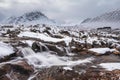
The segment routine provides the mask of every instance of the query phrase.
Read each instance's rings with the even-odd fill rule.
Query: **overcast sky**
[[[0,0],[0,12],[4,14],[10,15],[13,14],[13,15],[22,13],[28,11],[35,10],[39,10],[45,14],[47,16],[52,19],[54,19],[62,21],[73,21],[82,20],[89,17],[94,17],[101,14],[106,12],[111,11],[118,9],[120,9],[120,0]]]

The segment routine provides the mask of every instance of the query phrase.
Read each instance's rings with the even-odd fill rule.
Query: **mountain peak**
[[[39,24],[40,23],[44,23],[42,24],[47,23],[56,23],[54,21],[50,19],[41,12],[39,11],[30,11],[32,12],[27,12],[19,16],[13,16],[9,17],[6,21],[5,19],[5,24],[7,22],[9,24],[20,24],[33,23],[31,22]]]
[[[26,13],[20,17],[24,16],[29,20],[31,21],[34,20],[41,18],[45,17],[43,18],[49,18],[47,17],[42,13],[39,11],[36,11],[32,12]]]

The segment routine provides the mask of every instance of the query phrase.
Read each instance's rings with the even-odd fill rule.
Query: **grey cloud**
[[[0,3],[7,3],[5,4],[9,3],[10,4],[8,8],[0,8],[0,11],[4,12],[4,14],[10,13],[9,14],[9,15],[13,15],[18,14],[16,15],[23,13],[27,11],[34,10],[39,10],[46,14],[49,17],[55,19],[69,21],[70,19],[70,21],[74,20],[72,21],[80,20],[90,17],[94,17],[106,12],[112,11],[116,9],[119,9],[120,7],[120,0],[108,0],[110,1],[106,0],[0,0]],[[24,2],[25,1],[27,2]]]

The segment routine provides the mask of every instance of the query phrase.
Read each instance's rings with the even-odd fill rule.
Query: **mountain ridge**
[[[115,11],[108,12],[96,17],[92,18],[88,18],[82,21],[82,23],[95,22],[106,22],[104,21],[109,22],[120,22],[120,10],[113,10]]]
[[[3,23],[12,24],[20,24],[33,23],[39,24],[40,23],[44,23],[42,24],[47,23],[45,24],[50,23],[55,23],[55,21],[51,19],[50,19],[41,12],[39,11],[30,11],[32,12],[27,12],[21,15],[17,16],[13,16],[9,17],[5,20],[4,19]]]

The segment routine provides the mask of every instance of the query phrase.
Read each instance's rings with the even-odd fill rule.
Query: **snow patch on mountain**
[[[94,18],[89,18],[85,19],[82,23],[95,22],[107,22],[105,21],[110,22],[120,22],[120,10],[114,10],[116,11],[109,12],[101,15]]]
[[[81,25],[85,27],[90,28],[102,27],[109,26],[115,28],[119,28],[120,26],[119,27],[120,23],[120,10],[114,10],[116,11],[109,12],[101,15],[94,18],[88,18],[83,21],[82,21]]]
[[[53,19],[50,19],[42,13],[39,11],[36,11],[32,12],[24,13],[23,15],[17,16],[12,16],[8,18],[2,22],[2,23],[6,24],[4,23],[11,24],[30,24],[28,25],[32,24],[30,25],[37,24],[55,24],[55,21],[51,20]]]

